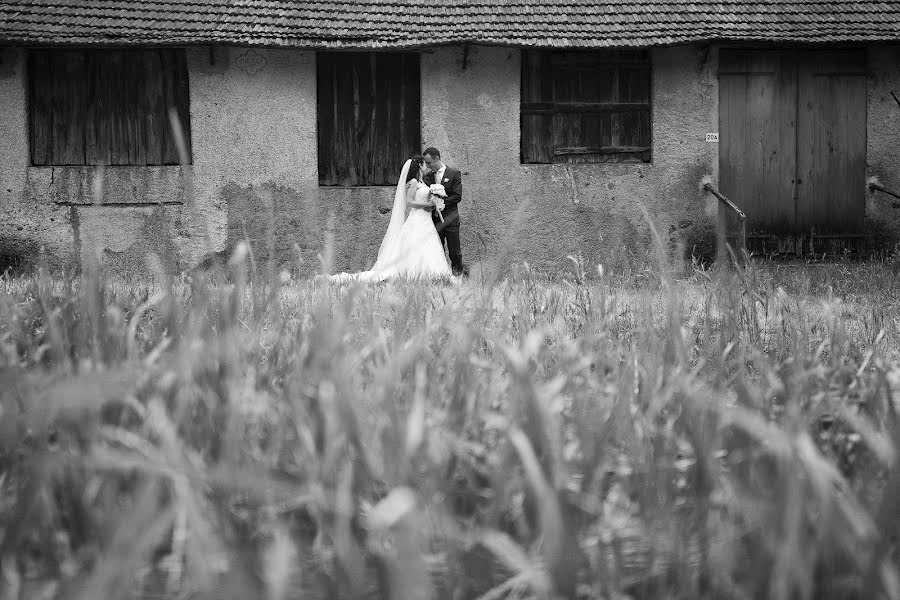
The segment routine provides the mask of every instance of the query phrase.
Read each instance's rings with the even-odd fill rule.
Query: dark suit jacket
[[[444,220],[444,227],[459,226],[458,205],[462,198],[462,188],[461,171],[447,165],[441,182],[435,182],[435,174],[430,172],[425,174],[424,181],[427,185],[431,185],[435,183],[439,183],[444,186],[447,196],[445,199],[445,207],[442,213]],[[440,224],[440,218],[435,210],[432,214],[433,221],[437,224]]]

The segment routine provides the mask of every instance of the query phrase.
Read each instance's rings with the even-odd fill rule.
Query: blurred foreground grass
[[[549,279],[521,267],[501,282],[481,278],[429,286],[408,281],[367,287],[335,286],[318,278],[272,286],[253,284],[246,252],[241,249],[226,269],[147,286],[109,281],[97,274],[69,282],[44,275],[3,281],[0,299],[0,598],[436,598],[899,598],[900,302],[897,267],[889,264],[757,265],[735,272],[699,271],[677,280],[661,272],[621,281],[573,266]]]

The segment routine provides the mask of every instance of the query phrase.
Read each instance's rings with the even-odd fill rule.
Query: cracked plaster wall
[[[57,266],[70,266],[96,258],[129,270],[140,270],[147,249],[164,256],[168,269],[186,268],[213,254],[227,252],[246,234],[264,256],[270,245],[281,264],[295,263],[298,250],[303,273],[317,270],[327,231],[333,235],[335,270],[358,270],[370,267],[388,221],[393,187],[319,188],[317,170],[315,53],[298,50],[195,47],[187,50],[190,84],[193,166],[110,168],[102,173],[104,195],[94,198],[95,168],[28,168],[25,52],[14,48],[0,50],[0,202],[0,240],[4,256],[32,258],[43,244]],[[460,209],[464,260],[471,263],[488,259],[525,260],[541,268],[556,269],[568,264],[567,256],[581,254],[588,264],[613,264],[648,254],[650,242],[645,213],[665,238],[674,230],[682,236],[715,220],[715,203],[699,189],[703,175],[718,176],[718,147],[705,142],[705,133],[718,130],[718,92],[715,49],[694,45],[652,50],[652,164],[521,165],[519,155],[520,52],[511,48],[471,46],[463,65],[464,49],[456,45],[422,53],[422,143],[441,148],[446,162],[463,170],[464,197]],[[900,145],[897,141],[900,112],[889,92],[900,89],[898,50],[892,46],[871,49],[868,124],[869,171],[889,186],[900,187]],[[868,213],[897,230],[891,201],[869,197]],[[170,204],[136,206],[145,201]]]
[[[867,127],[867,175],[876,177],[883,186],[900,193],[900,101],[900,45],[869,47],[869,65]],[[875,243],[884,244],[889,251],[893,245],[900,243],[900,200],[881,193],[868,193],[866,207],[866,222]]]

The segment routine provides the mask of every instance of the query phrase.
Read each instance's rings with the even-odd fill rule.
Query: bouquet
[[[429,188],[431,198],[435,205],[435,209],[438,213],[439,218],[443,222],[444,220],[441,212],[445,206],[444,198],[446,197],[446,192],[444,186],[440,184],[432,184]]]

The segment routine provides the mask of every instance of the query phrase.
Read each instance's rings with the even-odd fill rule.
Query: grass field
[[[408,281],[360,288],[334,286],[320,279],[254,285],[246,257],[239,253],[227,269],[148,287],[89,276],[69,282],[42,275],[0,282],[0,487],[0,598],[552,598],[900,599],[900,468],[900,270],[895,263],[758,264],[736,271],[695,271],[675,277],[661,267],[624,277],[572,261],[570,270],[547,277],[520,266],[500,281],[476,271],[469,280],[429,286]]]

